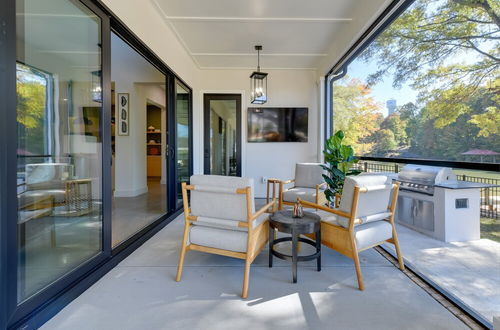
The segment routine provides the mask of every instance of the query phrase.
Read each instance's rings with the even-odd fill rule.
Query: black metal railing
[[[495,219],[500,219],[500,186],[500,179],[477,176],[472,176],[464,174],[458,174],[457,179],[462,181],[483,183],[488,184],[496,185],[496,187],[485,188],[481,189],[480,208],[482,218],[483,217]],[[387,163],[387,164],[375,162],[361,161],[356,164],[356,168],[364,172],[387,172],[398,173],[404,165],[396,163]]]

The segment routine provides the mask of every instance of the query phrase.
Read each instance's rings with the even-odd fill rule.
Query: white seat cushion
[[[218,228],[196,225],[191,227],[189,235],[189,243],[208,247],[237,252],[246,252],[247,246],[247,240],[248,234],[246,231],[230,230]]]
[[[295,187],[315,188],[317,184],[320,184],[324,182],[322,175],[324,171],[320,163],[297,163],[295,173]]]
[[[325,211],[319,210],[316,212],[320,217],[322,222],[324,222],[339,226],[340,226],[339,221],[338,223],[338,218],[336,215]]]
[[[189,183],[196,188],[190,192],[191,200],[191,211],[192,215],[221,219],[243,221],[247,221],[247,213],[246,194],[236,194],[236,189],[242,189],[247,187],[251,187],[251,199],[250,212],[255,213],[253,190],[254,183],[252,178],[233,177],[213,175],[192,175]]]
[[[297,199],[298,197],[299,199],[315,203],[316,201],[316,189],[312,188],[294,187],[283,192],[282,197],[283,195],[283,201],[296,203]]]
[[[356,243],[358,250],[360,250],[386,240],[392,238],[392,228],[391,224],[387,221],[375,221],[360,225],[355,226],[355,235]]]
[[[356,244],[358,249],[362,249],[373,245],[386,240],[392,238],[392,228],[391,224],[387,221],[378,220],[376,221],[365,223],[354,227],[355,233]],[[321,218],[321,221],[327,223],[341,227],[343,227],[339,218],[343,218],[330,213],[325,211],[320,210],[316,212]]]
[[[387,177],[382,175],[364,175],[362,176],[349,176],[345,178],[340,204],[339,210],[349,214],[351,212],[351,208],[355,186],[366,188],[369,192],[360,193],[357,206],[356,217],[361,219],[365,222],[375,221],[387,218],[389,216],[388,211],[388,207],[390,203],[392,190],[392,185],[387,184]],[[339,223],[344,227],[348,227],[349,220],[343,217],[339,217]]]
[[[246,227],[239,227],[239,221],[223,219],[214,218],[206,217],[198,217],[196,221],[192,224],[196,225],[209,227],[241,231],[246,231],[249,229]],[[259,225],[268,220],[269,215],[265,212],[252,222],[254,228],[258,227]]]

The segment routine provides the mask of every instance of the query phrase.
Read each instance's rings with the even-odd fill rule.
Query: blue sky
[[[372,96],[377,102],[382,104],[382,112],[385,118],[388,113],[386,106],[386,101],[390,99],[396,99],[398,107],[406,103],[411,102],[415,102],[417,97],[418,92],[414,90],[405,83],[399,90],[392,87],[392,76],[388,74],[383,80],[372,87]],[[362,82],[366,82],[366,78],[371,74],[377,71],[377,64],[375,61],[367,63],[361,60],[354,60],[348,67],[347,77],[360,79]]]

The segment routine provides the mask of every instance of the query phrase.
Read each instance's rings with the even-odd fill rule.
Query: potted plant
[[[346,176],[351,175],[358,175],[362,171],[352,169],[353,165],[357,163],[358,159],[355,158],[352,146],[342,144],[345,135],[343,131],[339,130],[325,142],[324,158],[326,164],[321,166],[328,172],[322,175],[328,186],[324,193],[328,201],[338,207],[340,196],[342,194],[343,184]]]

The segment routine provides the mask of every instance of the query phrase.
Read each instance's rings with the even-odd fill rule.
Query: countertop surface
[[[441,183],[435,185],[435,187],[449,189],[476,189],[496,187],[500,187],[500,185],[482,183],[478,182],[472,182],[455,180],[453,181],[449,181]],[[389,180],[398,180],[398,174],[390,172],[378,172],[374,173],[370,173],[362,174],[367,175],[383,175],[387,176]]]
[[[450,182],[445,182],[434,185],[437,187],[449,189],[477,189],[481,188],[498,187],[498,185],[488,184],[475,182],[459,181],[448,181]]]

